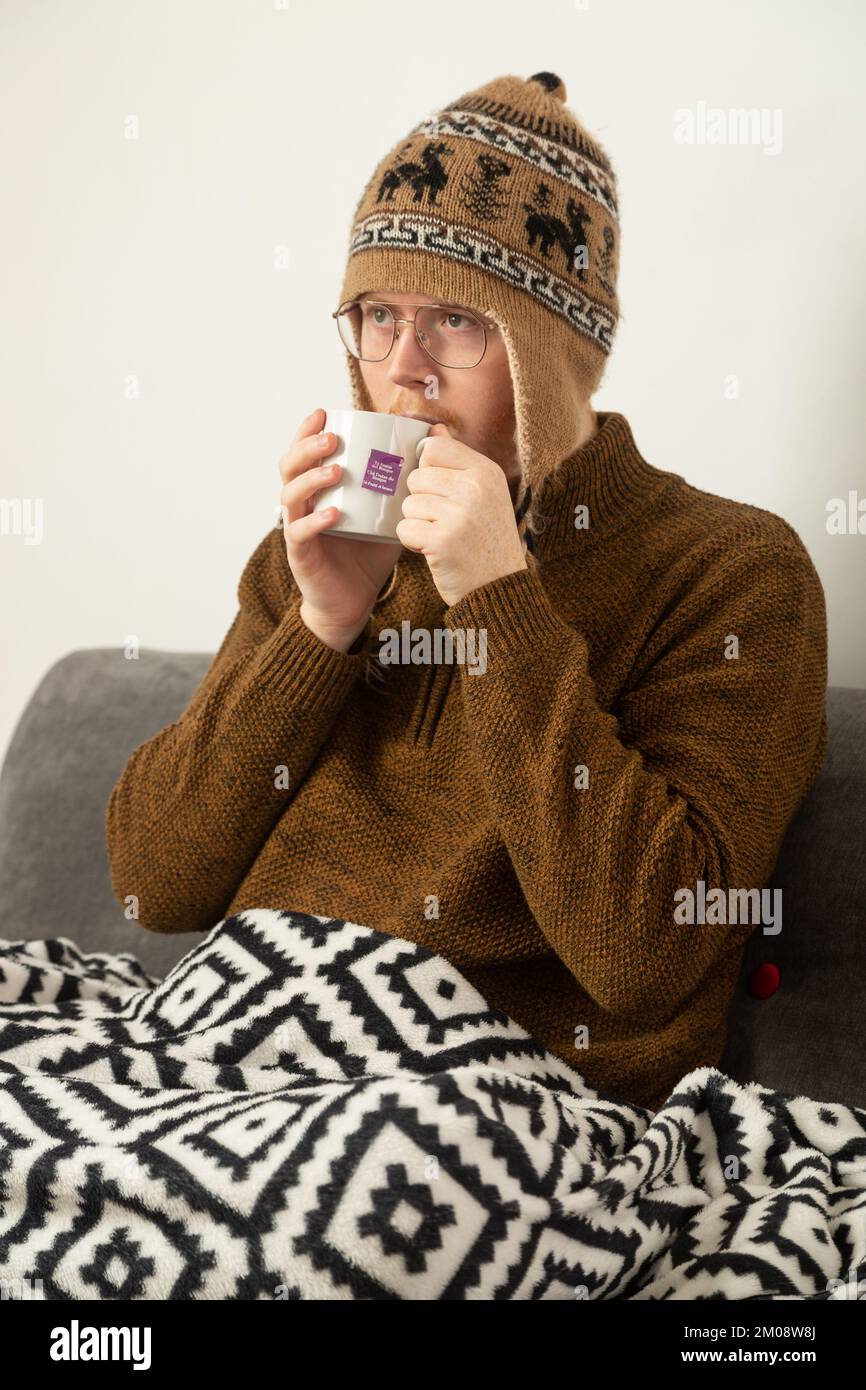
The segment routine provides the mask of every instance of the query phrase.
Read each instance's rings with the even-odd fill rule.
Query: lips
[[[441,423],[441,421],[433,417],[417,414],[406,414],[406,418],[415,419],[433,425],[437,423]]]

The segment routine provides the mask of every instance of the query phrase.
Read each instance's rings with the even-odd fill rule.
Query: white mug
[[[339,516],[332,526],[319,534],[351,537],[388,543],[400,543],[395,528],[403,518],[402,503],[408,492],[407,477],[418,464],[422,444],[432,427],[426,422],[408,417],[349,409],[327,410],[324,429],[337,435],[337,445],[322,462],[340,462],[343,471],[336,483],[320,490],[314,498],[313,512],[320,511],[332,505],[339,508]]]

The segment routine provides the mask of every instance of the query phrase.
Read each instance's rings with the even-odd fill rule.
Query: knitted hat
[[[377,166],[356,206],[340,303],[380,289],[416,293],[474,308],[494,321],[503,333],[511,370],[522,476],[515,504],[519,530],[531,549],[531,506],[547,476],[577,450],[582,409],[601,379],[618,320],[617,281],[619,242],[615,175],[605,154],[565,105],[565,86],[557,75],[543,71],[526,80],[510,75],[489,82],[422,120]],[[347,351],[355,409],[373,410],[356,359]]]

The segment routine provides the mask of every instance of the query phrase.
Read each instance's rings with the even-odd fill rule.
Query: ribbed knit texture
[[[333,652],[304,626],[280,528],[266,534],[240,577],[238,613],[206,677],[181,717],[136,750],[111,795],[106,822],[113,886],[120,900],[137,895],[142,926],[164,933],[205,929],[244,907],[288,908],[345,918],[422,944],[452,960],[486,997],[607,1093],[656,1107],[687,1069],[718,1062],[725,1042],[725,1017],[751,926],[676,925],[675,891],[764,887],[791,817],[816,777],[826,749],[827,633],[823,590],[806,548],[787,522],[765,510],[712,495],[644,461],[623,415],[602,412],[599,432],[551,477],[539,501],[538,566],[491,581],[446,608],[421,555],[404,550],[356,652]],[[464,664],[389,666],[381,691],[357,679],[381,632],[406,620],[415,628],[487,629],[487,671],[476,675]],[[589,507],[589,528],[573,526],[579,504]],[[589,788],[575,788],[575,768],[588,768]],[[290,770],[287,790],[274,786],[281,764]],[[574,1047],[578,1026],[588,1027],[588,1048]],[[731,634],[739,640],[739,657],[725,658]]]

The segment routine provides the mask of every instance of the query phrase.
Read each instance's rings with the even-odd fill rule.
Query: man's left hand
[[[512,572],[527,568],[506,475],[497,463],[454,439],[443,423],[432,426],[418,466],[408,475],[408,493],[402,505],[403,517],[395,531],[404,547],[425,555],[436,589],[449,607],[476,588]]]

